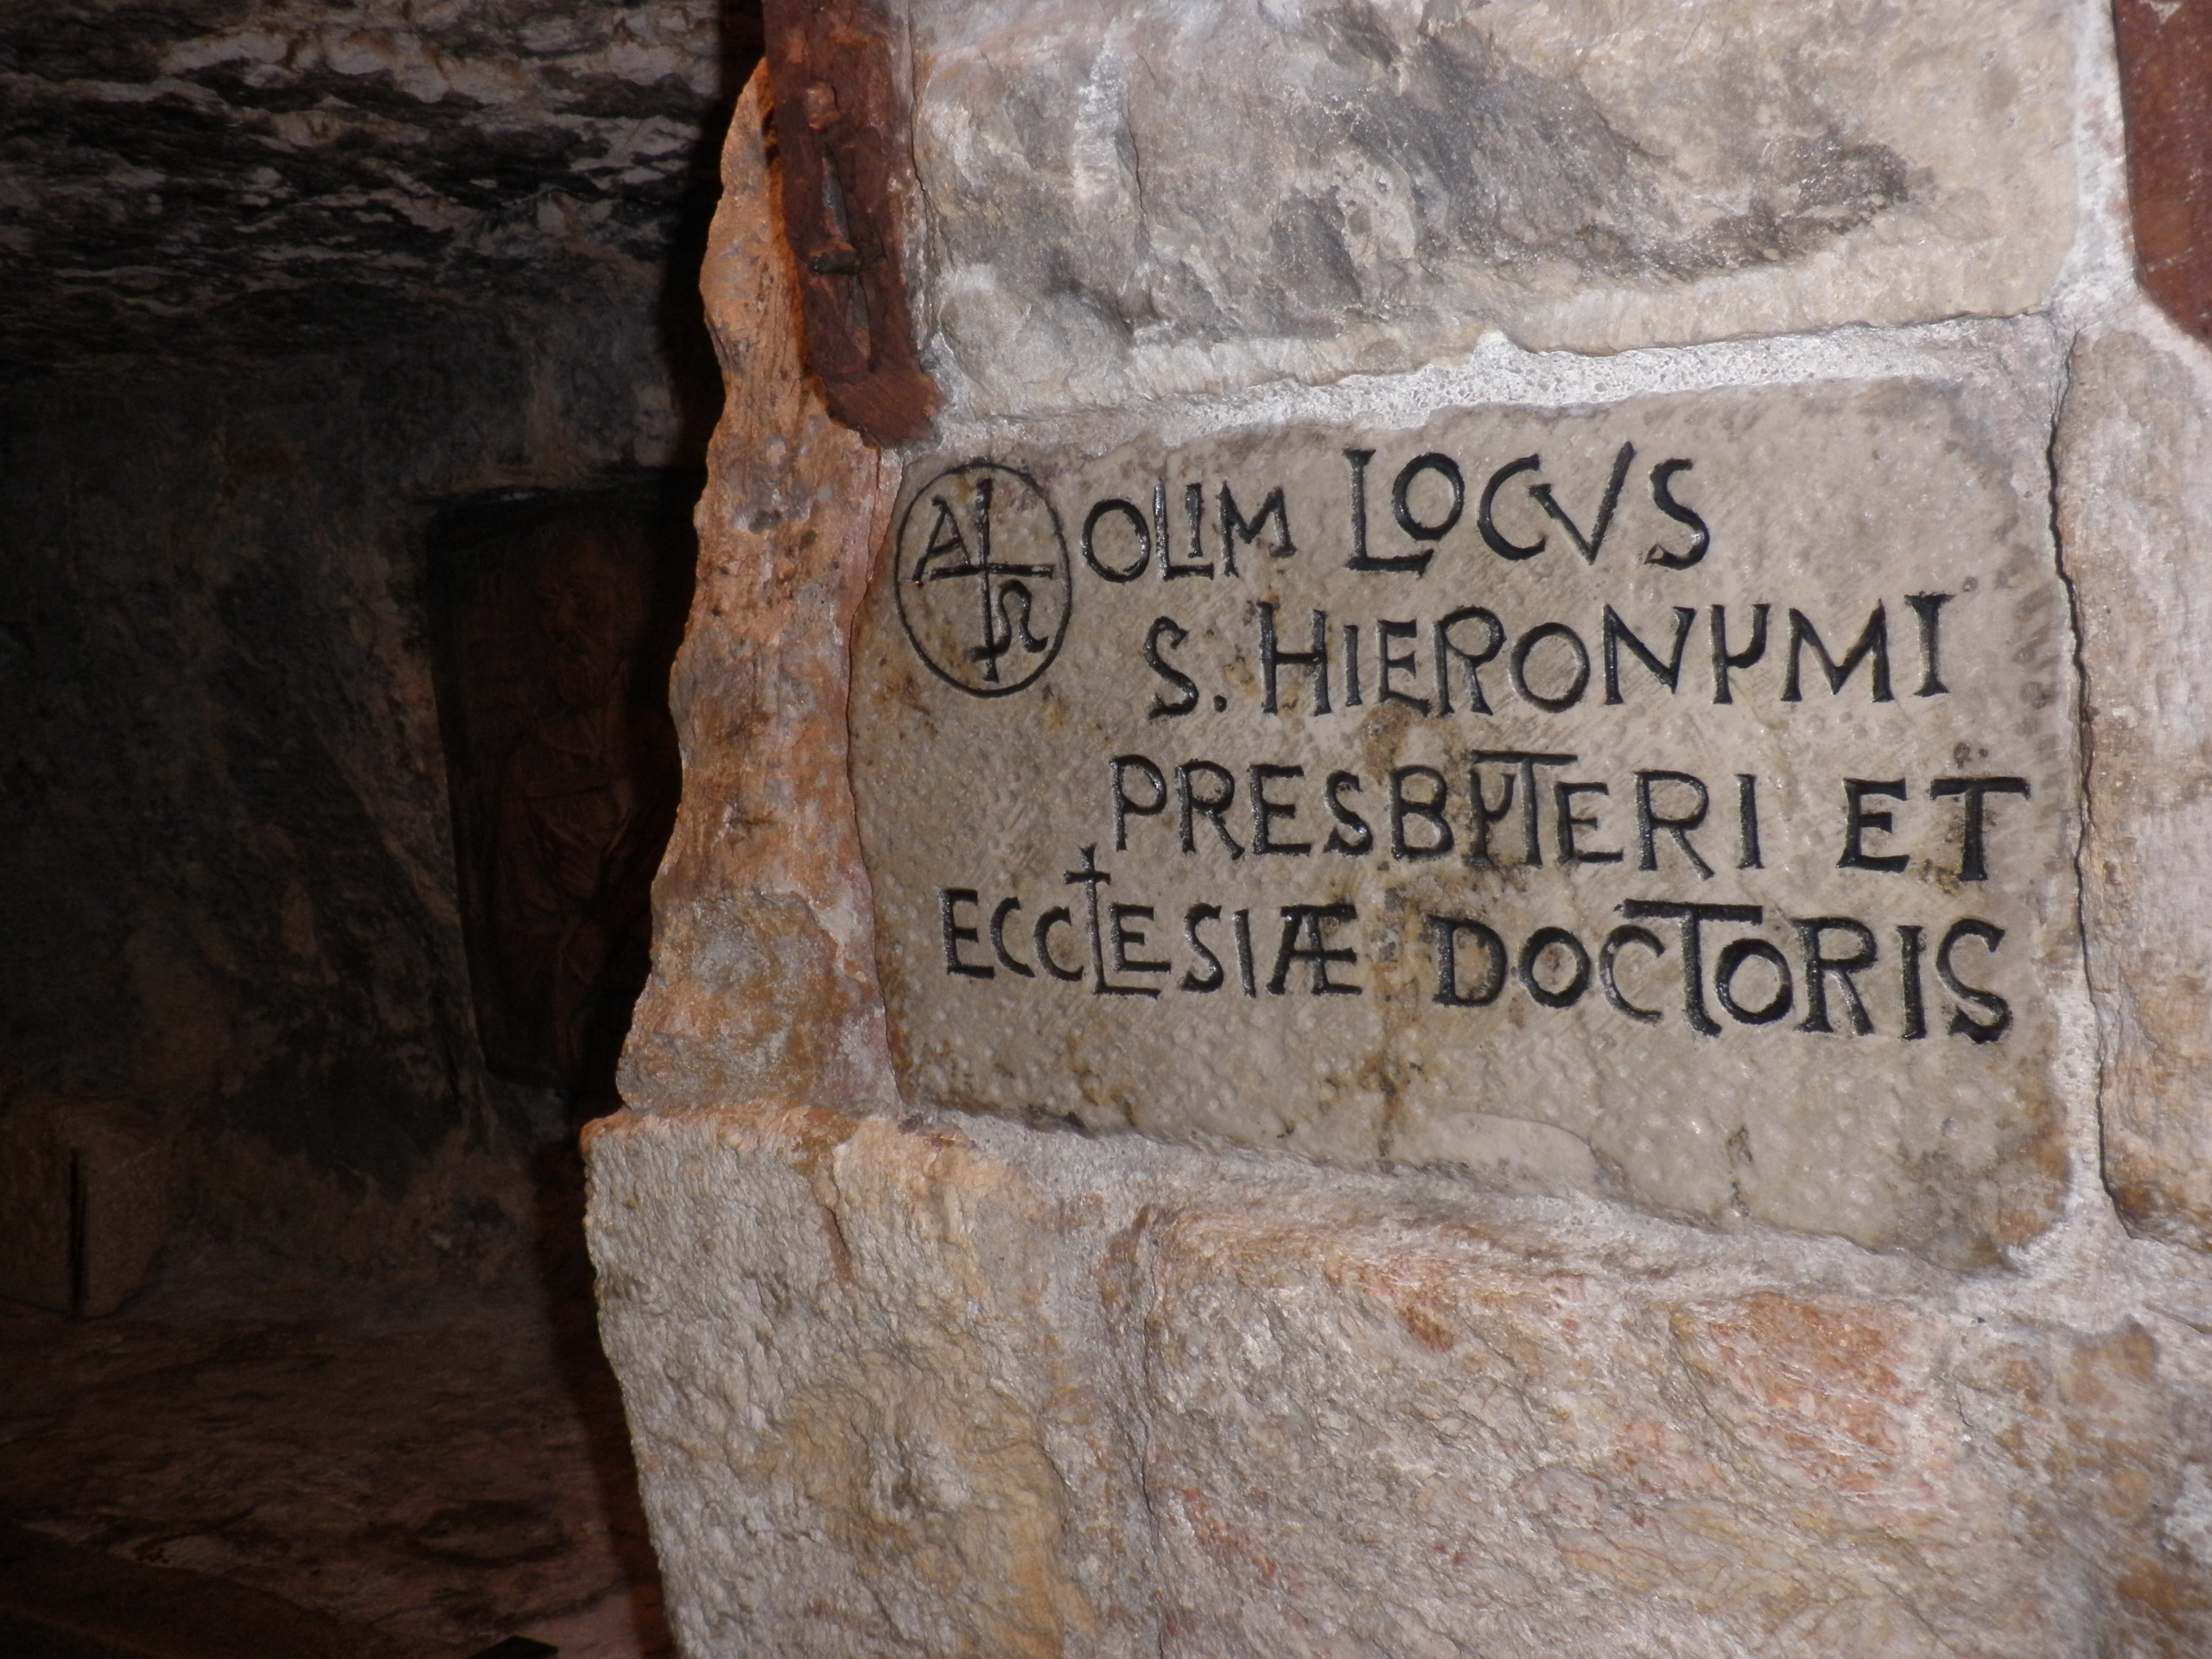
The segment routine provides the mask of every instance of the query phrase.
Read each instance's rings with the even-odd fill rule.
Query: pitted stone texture
[[[988,473],[959,454],[916,459],[854,652],[854,776],[895,1052],[908,1099],[1187,1140],[1212,1138],[1348,1165],[1455,1165],[1524,1189],[1599,1191],[1707,1220],[1746,1217],[1965,1265],[1987,1262],[2044,1229],[2063,1187],[2060,1015],[2082,995],[2075,919],[2077,814],[2070,629],[2047,522],[2049,402],[2007,393],[1992,377],[1719,390],[1586,409],[1445,410],[1415,430],[1285,429],[1092,455],[1010,445]],[[1994,781],[1974,836],[1961,779]],[[1279,510],[1249,541],[1236,532],[1268,499]],[[1403,522],[1445,528],[1422,550]],[[1692,938],[1682,906],[1716,907]],[[981,598],[985,528],[995,598]]]
[[[2054,0],[1959,0],[1918,7],[1586,0],[1545,6],[1415,5],[1402,0],[1119,0],[1012,7],[996,0],[936,0],[915,7],[915,148],[933,245],[929,267],[942,369],[971,412],[1036,410],[1183,389],[1221,389],[1286,372],[1310,378],[1434,361],[1499,328],[1526,347],[1600,351],[1840,325],[2019,313],[2041,304],[2074,238],[2072,9]]]
[[[592,1136],[594,1242],[607,1344],[620,1375],[678,1630],[699,1659],[942,1653],[1299,1659],[1305,1656],[1696,1656],[1700,1659],[2050,1659],[2094,1652],[2184,1656],[2207,1642],[2204,1425],[2191,1414],[2193,1333],[2119,1293],[2081,1327],[2036,1313],[2027,1287],[1966,1306],[1967,1281],[1838,1250],[1818,1268],[1764,1266],[1758,1249],[1668,1226],[1625,1227],[1602,1206],[1450,1197],[1434,1185],[1378,1182],[1001,1128],[975,1140],[944,1124],[769,1110],[607,1121]]]
[[[2059,531],[2077,601],[2093,797],[2082,867],[2088,969],[2099,1001],[2104,1059],[2101,1094],[2106,1179],[2124,1218],[2140,1232],[2212,1249],[2212,1030],[2204,1014],[2212,982],[2212,915],[2203,897],[2212,887],[2212,664],[2200,643],[2212,618],[2212,497],[2202,461],[2212,445],[2212,364],[2158,317],[2145,315],[2139,333],[2120,329],[2086,340],[2076,350],[2056,448]]]

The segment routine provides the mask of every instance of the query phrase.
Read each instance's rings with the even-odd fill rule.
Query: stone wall
[[[2212,1293],[2197,1008],[2212,934],[2198,808],[2206,355],[2134,286],[2108,17],[2101,5],[1381,7],[916,4],[899,19],[916,171],[906,250],[924,354],[948,398],[932,441],[892,455],[832,423],[809,378],[760,94],[740,105],[705,286],[724,371],[752,391],[715,435],[693,625],[677,676],[687,794],[659,886],[657,965],[624,1064],[627,1110],[591,1134],[593,1249],[677,1630],[702,1654],[2182,1656],[2212,1645]],[[1189,871],[1249,899],[1263,841],[1331,821],[1212,815],[1122,787],[1121,746],[1265,734],[1269,758],[1331,766],[1313,702],[1279,711],[1272,671],[1201,674],[1265,602],[1300,620],[1316,556],[1403,585],[1482,571],[1478,597],[1571,592],[1503,523],[1484,560],[1475,499],[1410,493],[1486,419],[1548,435],[1656,409],[1731,428],[1696,455],[1715,527],[1811,484],[1809,505],[1734,544],[1783,610],[1885,581],[1886,653],[1794,699],[1770,660],[1769,713],[1681,711],[1683,630],[1650,726],[1784,798],[1834,753],[1859,785],[1844,842],[1794,842],[1790,810],[1689,891],[1792,906],[1802,957],[1770,947],[1796,1014],[1713,1004],[1684,931],[1688,1001],[1497,953],[1491,985],[1384,916],[1548,893],[1584,935],[1666,849],[1592,870],[1567,856],[1450,865],[1454,900],[1378,830],[1332,919],[1287,906],[1273,982]],[[1819,939],[1885,893],[1967,908],[1999,979],[1927,974],[1933,932],[1866,937],[1902,989],[1848,993]],[[1370,788],[1427,727],[1313,666]],[[2024,805],[2003,842],[1904,810],[1985,765]],[[1563,728],[1586,754],[1621,730],[1586,685],[1498,712],[1502,742]],[[1378,456],[1371,512],[1288,550],[1309,474],[1343,499],[1342,454]],[[1293,453],[1280,543],[1255,543],[1243,457]],[[1983,470],[1994,517],[1943,480],[1854,495],[1916,455]],[[918,606],[933,570],[985,579],[981,639]],[[1023,598],[1009,610],[972,543],[1024,488],[1046,505],[995,544]],[[1109,861],[1118,895],[1173,892],[1173,907],[1089,919]],[[1907,617],[1994,629],[1946,662]],[[1184,919],[1217,971],[1147,957]],[[1969,683],[1997,698],[1964,734],[1944,726]],[[1249,606],[1201,597],[1237,552]],[[1762,410],[1859,410],[1815,435]],[[1423,1077],[1503,1056],[1499,1070],[1424,1096]],[[1777,444],[1732,485],[1722,456]]]

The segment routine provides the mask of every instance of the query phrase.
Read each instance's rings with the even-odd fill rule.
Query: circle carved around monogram
[[[894,592],[899,620],[916,652],[938,677],[972,696],[996,697],[1019,691],[1037,681],[1058,654],[1069,625],[1074,595],[1068,550],[1058,516],[1039,486],[1025,473],[997,462],[979,459],[942,473],[914,494],[900,523],[894,569]]]

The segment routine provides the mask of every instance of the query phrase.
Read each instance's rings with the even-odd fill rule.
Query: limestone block
[[[1193,1210],[1160,1223],[1139,1251],[1152,1295],[1146,1316],[1147,1465],[1178,1655],[1370,1654],[2050,1655],[2095,1649],[2098,1631],[2205,1629],[2191,1570],[2158,1548],[2158,1526],[2183,1500],[2155,1344],[2139,1326],[2095,1334],[1978,1325],[1933,1297],[1757,1282],[1588,1252],[1559,1236],[1473,1224],[1419,1226],[1348,1205],[1304,1211]],[[2118,1580],[2139,1575],[2116,1617],[2110,1599]]]
[[[593,1232],[608,1345],[620,1374],[678,1630],[693,1655],[1040,1654],[1291,1659],[1309,1656],[1762,1655],[1763,1659],[2041,1659],[2094,1652],[2183,1655],[2210,1641],[2202,1524],[2205,1433],[2189,1407],[2193,1373],[2154,1331],[2190,1332],[2130,1303],[2076,1324],[1922,1268],[1837,1252],[1815,1263],[1669,1226],[1621,1227],[1595,1206],[1471,1197],[1427,1179],[1392,1182],[990,1124],[847,1119],[821,1110],[764,1109],[606,1121],[592,1135]]]
[[[1101,454],[1035,443],[916,457],[855,643],[853,772],[894,1047],[907,1099],[1185,1139],[1212,1138],[1348,1165],[1464,1165],[1540,1191],[1576,1187],[1710,1221],[1744,1217],[1977,1265],[2037,1235],[2056,1213],[2064,1176],[2059,1008],[2081,993],[2073,851],[2079,823],[2069,626],[2048,523],[2049,401],[1963,375],[1713,390],[1589,407],[1456,409],[1395,430],[1380,420],[1233,433],[1168,449],[1148,439]]]
[[[57,1099],[20,1104],[0,1119],[0,1295],[86,1318],[115,1312],[141,1287],[166,1236],[168,1222],[168,1152],[160,1129],[145,1113],[124,1103]]]
[[[2118,719],[2099,664],[2155,672],[2176,710],[2145,770],[2171,768],[2193,705],[2186,576],[2139,590],[2143,525],[2094,501],[2147,454],[2177,478],[2197,439],[2101,437],[2096,410],[2175,396],[2156,354],[2076,362],[2054,537],[2050,336],[2039,324],[1930,330],[1957,348],[1886,342],[1918,366],[1825,374],[1809,342],[1686,380],[1527,403],[1309,399],[1274,426],[976,423],[903,478],[823,418],[806,385],[755,96],[741,105],[725,168],[709,300],[744,397],[718,438],[699,596],[677,682],[688,779],[624,1089],[637,1109],[594,1126],[590,1236],[671,1611],[689,1653],[1356,1659],[2071,1659],[2212,1648],[2212,1296],[2196,1256],[2127,1240],[2063,1180],[2087,1141],[2079,1048],[2093,988],[2110,1014],[2106,1049],[2143,1078],[2131,1099],[2181,1099],[2188,932],[2142,921],[2149,881],[2191,876],[2185,836],[2130,850],[2154,795],[2101,742],[2084,753],[2062,553],[2083,607],[2089,734]],[[1980,232],[1961,229],[1973,189],[1995,192],[1976,305],[2033,305],[2071,232],[2060,136],[2034,140],[2068,73],[2062,24],[2042,8],[1768,9],[1772,60],[1837,138],[1910,157],[1904,200],[1807,233],[1798,252],[1649,285],[1720,327],[1784,326],[1846,289],[1917,311]],[[1220,117],[1262,29],[1243,11],[921,7],[914,25],[927,212],[997,212],[989,171],[1048,137],[1053,99],[1022,101],[1027,41],[1217,29],[1209,85],[1142,45],[1224,170],[1268,149]],[[1597,940],[1620,906],[1710,893],[1763,912],[1738,969],[1795,962],[1793,1020],[1809,1020],[1802,925],[1904,894],[2003,930],[2005,950],[1936,969],[1936,919],[1883,913],[1878,978],[1829,978],[1829,1030],[1769,1030],[1765,985],[1705,978],[1716,1036],[1691,1021],[1682,936],[1580,972],[1537,922]],[[1448,607],[1500,619],[1485,715],[1515,753],[1604,758],[1612,771],[1545,775],[1533,842],[1491,775],[1499,857],[1465,857],[1482,826],[1467,814],[1474,737],[1438,735],[1436,626]],[[994,321],[1006,383],[1043,403],[1139,388],[1137,337],[1069,345],[1101,369],[1072,391],[1025,329],[1056,338],[1077,276],[1109,276],[1154,240],[1078,250]],[[1696,137],[1725,149],[1770,118],[1760,65],[1688,51],[1673,10],[1609,10],[1621,61],[1732,75]],[[1396,941],[1357,957],[1357,998],[1313,988],[1340,972],[1342,935],[1292,931],[1239,940],[1236,913],[1301,897],[1269,893],[1340,858],[1339,894]],[[1429,10],[1429,34],[1530,62],[1548,28],[1596,74],[1616,48],[1580,4]],[[1215,903],[1213,1014],[1147,1031],[1109,996]],[[1741,797],[1638,833],[1636,772],[1751,778],[1768,814],[1750,858]],[[1310,14],[1339,33],[1332,74],[1434,71],[1395,12]],[[1446,978],[1426,917],[1481,904],[1513,930],[1511,960]],[[1253,812],[1252,766],[1354,773],[1366,790]],[[1753,696],[1720,699],[1713,608],[1767,606],[1768,656],[1723,636]],[[1405,339],[1439,340],[1481,308],[1404,282]],[[2085,764],[2096,768],[2084,984],[2075,869]],[[1183,806],[1180,769],[1204,757],[1238,783],[1237,808]],[[931,125],[958,104],[976,169],[954,192]],[[1985,802],[1978,880],[1962,793],[1937,776],[2017,781]],[[1161,785],[1116,807],[1110,761],[1161,758]],[[1392,774],[1427,766],[1455,806],[1427,817]],[[1284,200],[1272,175],[1213,179],[1205,200]],[[1255,662],[1262,605],[1278,625],[1277,696]],[[1101,93],[1085,132],[1153,132]],[[1328,105],[1378,130],[1404,114],[1387,97]],[[1185,162],[1134,147],[1160,204]],[[1241,340],[1281,327],[1255,301],[1220,326]],[[1003,219],[994,257],[1019,264],[1041,240]],[[1910,781],[1861,798],[1856,862],[1843,782]],[[1251,363],[1208,356],[1187,385],[1228,384]],[[1325,857],[1320,842],[1363,817],[1370,844]],[[1788,146],[1713,162],[1755,180]],[[982,288],[941,258],[940,300]],[[1275,124],[1295,137],[1306,107],[1286,92]],[[1455,835],[1452,857],[1395,852]]]
[[[1435,361],[1500,328],[1523,346],[1593,351],[1866,323],[2022,312],[2042,304],[2074,239],[2073,8],[2055,0],[1777,5],[1770,0],[1573,0],[1547,6],[1300,0],[1078,0],[1015,7],[993,0],[930,0],[913,8],[914,129],[939,367],[969,410],[1007,413]]]
[[[2101,1090],[2106,1179],[2128,1224],[2153,1236],[2212,1249],[2212,1028],[2204,1014],[2212,974],[2212,664],[2200,642],[2212,619],[2212,497],[2203,459],[2212,449],[2212,372],[2202,350],[2147,312],[2137,323],[2085,339],[2076,349],[2056,447],[2058,522],[2065,565],[2076,597],[2093,798],[2082,863],[2088,971],[2098,999],[2104,1056]]]
[[[951,1133],[798,1109],[652,1119],[627,1115],[594,1127],[591,1228],[605,1340],[620,1374],[674,1624],[687,1652],[700,1656],[1137,1653],[1148,1556],[1130,1441],[1098,1390],[1106,1378],[1068,1351],[1067,1305],[1096,1319],[1058,1240],[1065,1224],[1036,1185]]]

